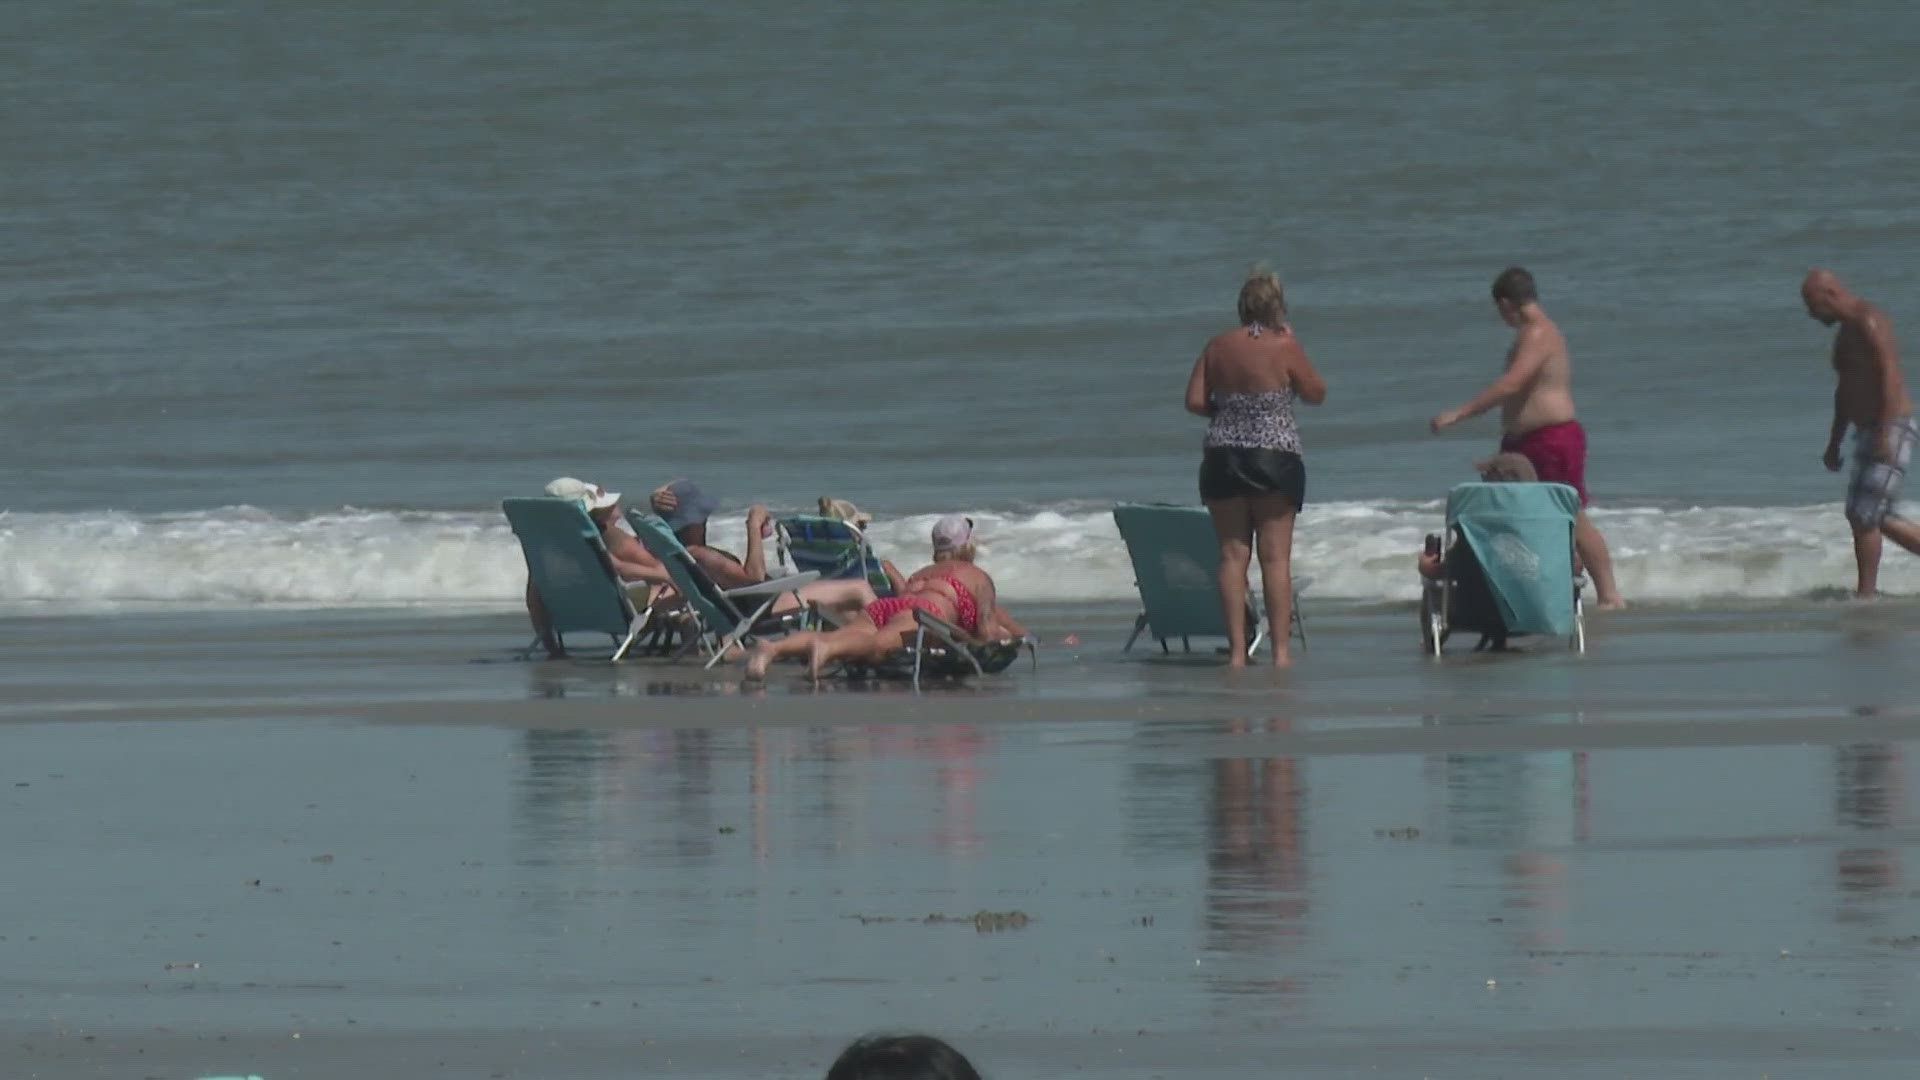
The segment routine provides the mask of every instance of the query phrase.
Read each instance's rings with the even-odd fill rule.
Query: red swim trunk
[[[1587,446],[1584,428],[1575,420],[1542,427],[1520,436],[1506,436],[1501,443],[1501,451],[1520,453],[1532,464],[1540,481],[1566,484],[1576,489],[1583,507],[1589,502],[1584,479]]]
[[[865,612],[876,628],[885,628],[889,622],[902,613],[914,610],[921,610],[936,616],[942,616],[941,604],[934,596],[921,593],[908,596],[891,596],[877,599],[866,606]]]

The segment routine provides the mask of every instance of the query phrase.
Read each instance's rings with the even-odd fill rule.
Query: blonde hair
[[[1263,265],[1257,265],[1250,272],[1239,293],[1237,309],[1241,325],[1259,324],[1272,329],[1285,325],[1287,311],[1283,286],[1276,272]]]
[[[956,560],[972,563],[975,559],[978,548],[977,541],[970,540],[953,548],[935,548],[932,557],[934,563]]]

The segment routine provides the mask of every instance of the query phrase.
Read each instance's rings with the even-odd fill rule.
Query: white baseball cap
[[[957,549],[974,540],[974,530],[971,518],[960,515],[949,515],[937,521],[931,532],[932,545],[936,551],[951,551]]]
[[[590,483],[571,477],[561,477],[550,482],[545,488],[546,494],[552,497],[581,501],[589,511],[608,508],[618,503],[621,497],[620,493],[607,491],[599,485]]]

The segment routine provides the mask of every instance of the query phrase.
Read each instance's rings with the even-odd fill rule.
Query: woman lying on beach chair
[[[1025,629],[999,606],[992,577],[973,563],[977,548],[970,519],[956,515],[943,518],[932,529],[933,563],[894,582],[894,594],[874,600],[848,624],[832,631],[798,633],[762,645],[749,656],[746,678],[761,681],[774,660],[806,655],[809,675],[817,681],[836,663],[880,663],[892,657],[919,635],[919,611],[956,627],[979,642],[1027,637]]]

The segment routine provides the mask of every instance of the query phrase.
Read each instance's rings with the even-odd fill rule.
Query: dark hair
[[[825,1080],[980,1080],[979,1074],[964,1056],[940,1039],[924,1035],[868,1036],[857,1040],[846,1048],[827,1072]]]
[[[1528,270],[1518,266],[1509,266],[1495,280],[1492,287],[1492,296],[1496,300],[1518,303],[1534,302],[1538,300],[1537,286],[1534,278]]]

